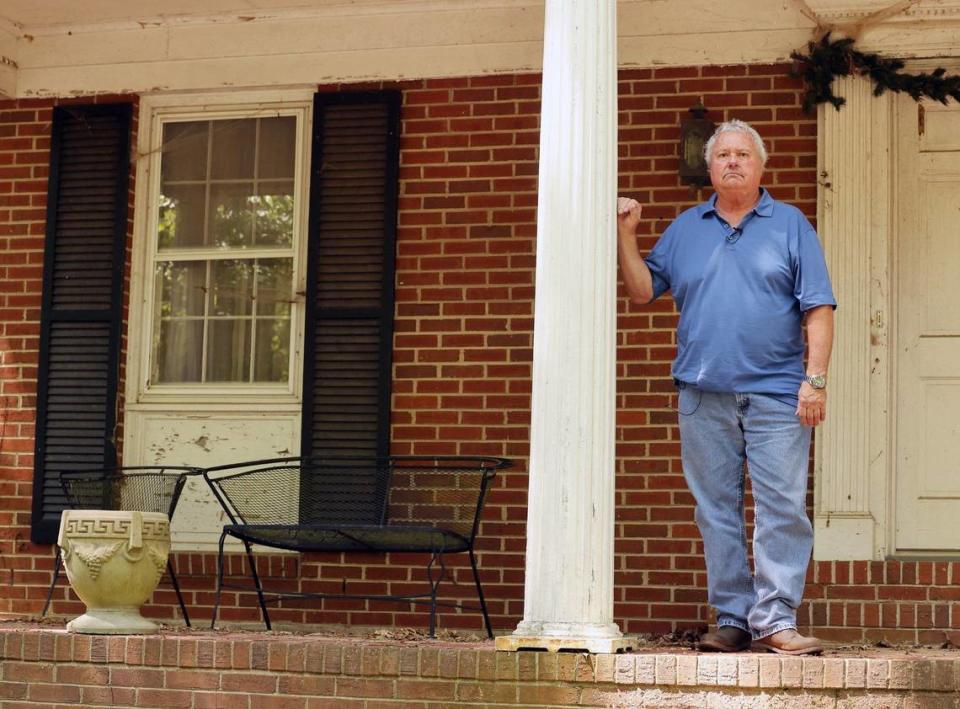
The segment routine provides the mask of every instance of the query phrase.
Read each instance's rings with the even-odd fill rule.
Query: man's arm
[[[637,201],[629,198],[617,197],[617,215],[619,263],[625,285],[632,302],[640,304],[648,304],[653,299],[653,286],[651,273],[639,252],[636,237],[636,230],[640,220],[642,208]]]
[[[812,308],[806,312],[808,351],[807,375],[827,374],[833,344],[834,310],[832,305],[823,305]],[[798,402],[797,415],[805,425],[816,426],[826,418],[827,395],[825,389],[814,389],[808,382],[803,382],[798,393]]]

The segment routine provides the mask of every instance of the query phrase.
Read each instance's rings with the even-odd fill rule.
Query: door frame
[[[901,217],[895,167],[900,159],[898,147],[905,120],[915,121],[912,98],[888,93],[873,97],[871,82],[856,76],[835,81],[836,93],[848,101],[839,113],[831,106],[818,107],[818,226],[838,300],[834,353],[830,371],[830,400],[828,420],[815,433],[814,469],[815,560],[859,560],[955,558],[945,554],[898,553],[895,545],[897,432],[897,234]],[[945,60],[918,60],[908,63],[907,72],[929,71],[941,65],[952,73],[960,70],[960,56]]]

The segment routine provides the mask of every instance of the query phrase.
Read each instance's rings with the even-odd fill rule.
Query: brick
[[[738,676],[739,666],[738,657],[734,655],[720,655],[716,657],[717,662],[716,675],[716,684],[720,686],[737,686],[739,677]]]
[[[109,706],[136,705],[136,689],[107,686],[84,686],[80,688],[80,704],[85,707],[102,705]]]
[[[758,687],[760,682],[760,667],[759,658],[748,655],[742,655],[737,658],[738,662],[738,685],[742,687]]]
[[[221,680],[221,689],[225,692],[238,692],[262,694],[277,692],[278,678],[276,674],[265,674],[249,672],[232,672],[223,674]]]
[[[779,657],[771,657],[763,656],[759,658],[759,686],[765,688],[779,687],[783,686],[781,679],[781,663]]]
[[[615,681],[615,676],[617,655],[609,654],[598,654],[593,656],[594,663],[595,681],[603,683],[611,683]]]
[[[691,655],[682,655],[677,657],[676,668],[676,683],[679,685],[693,686],[699,684],[698,679],[698,660],[697,656]]]
[[[519,685],[518,690],[518,702],[525,704],[551,706],[575,705],[579,703],[581,688],[574,686],[552,685],[535,684],[537,685]]]
[[[391,698],[395,696],[395,685],[393,680],[375,679],[369,678],[337,677],[335,691],[337,697],[368,698]],[[405,680],[396,680],[400,683]]]
[[[105,686],[110,683],[110,669],[107,667],[101,667],[90,665],[65,665],[61,664],[56,667],[56,682],[62,684]]]
[[[436,701],[451,701],[455,699],[455,682],[432,680],[401,679],[396,682],[396,699],[418,699]]]
[[[189,689],[212,690],[220,689],[220,677],[218,673],[199,671],[191,671],[178,668],[166,671],[165,676],[165,687],[171,689]]]
[[[155,669],[118,667],[112,667],[110,670],[110,684],[117,686],[148,688],[160,688],[164,686],[165,680],[165,674],[163,670]]]
[[[802,687],[809,688],[819,689],[824,687],[825,677],[825,669],[824,660],[816,657],[804,657],[802,660]]]
[[[837,658],[829,658],[824,660],[823,687],[828,688],[843,688],[845,680],[844,672],[845,670],[845,663],[843,659]]]
[[[307,695],[312,696],[331,695],[335,694],[336,681],[333,677],[315,676],[295,676],[282,675],[278,678],[277,691],[280,694]]]
[[[160,709],[175,709],[179,708],[188,709],[193,706],[193,696],[191,692],[178,690],[140,689],[137,693],[137,707],[156,707]]]
[[[521,681],[531,681],[536,679],[536,675],[537,657],[535,653],[531,652],[515,652],[517,671],[516,678]],[[441,663],[442,661],[442,655],[444,651],[441,650]]]
[[[884,689],[888,688],[889,678],[890,663],[888,660],[868,659],[866,671],[866,687],[872,689]]]
[[[866,688],[866,660],[862,659],[848,659],[844,661],[846,665],[845,680],[845,687],[850,688]]]
[[[79,703],[81,695],[80,692],[80,687],[70,685],[50,684],[28,684],[27,698],[32,702],[45,703],[49,705],[61,703]]]

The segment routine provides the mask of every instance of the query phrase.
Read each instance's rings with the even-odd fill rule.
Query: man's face
[[[723,133],[714,144],[710,169],[711,184],[718,193],[733,192],[750,194],[758,191],[763,169],[760,156],[752,139],[745,133],[732,131]]]

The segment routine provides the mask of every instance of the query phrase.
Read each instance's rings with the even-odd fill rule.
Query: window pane
[[[256,324],[257,331],[256,339],[255,381],[262,382],[284,382],[288,379],[289,359],[290,319],[257,319]]]
[[[215,120],[212,125],[212,154],[211,179],[251,179],[254,175],[254,161],[256,145],[256,119]]]
[[[212,262],[212,276],[211,283],[212,293],[210,314],[216,316],[241,316],[250,315],[253,295],[253,268],[250,261],[229,260]]]
[[[206,180],[207,159],[208,121],[193,121],[178,123],[167,123],[163,125],[161,171],[161,182],[180,180]]]
[[[271,316],[290,317],[290,302],[292,295],[292,259],[260,259],[256,267],[257,281],[256,311],[258,316]]]
[[[252,243],[252,228],[253,220],[252,201],[253,187],[252,183],[243,183],[239,184],[215,184],[210,186],[210,217],[209,232],[211,236],[211,245],[220,248],[232,248],[249,247]]]
[[[159,200],[158,241],[158,249],[164,249],[203,246],[205,186],[201,185],[168,185],[163,188]]]
[[[266,118],[260,120],[260,137],[258,175],[259,179],[280,178],[293,178],[295,166],[296,120],[293,116],[288,117]]]
[[[203,326],[202,320],[189,320],[172,319],[161,321],[157,338],[152,378],[155,383],[185,383],[201,381],[201,349],[198,345],[202,342]]]
[[[164,123],[158,212],[153,373],[154,383],[210,382],[281,382],[289,379],[293,258],[241,259],[243,249],[292,249],[294,245],[294,208],[297,132],[297,119],[292,116]],[[204,248],[222,250],[230,259],[191,260],[182,250]]]
[[[227,319],[225,320],[210,320],[208,327],[207,366],[206,382],[247,382],[249,378],[250,351],[251,347],[250,336],[250,319]]]
[[[256,243],[258,247],[272,246],[289,247],[293,240],[293,181],[269,181],[258,184],[258,195],[252,198],[252,205],[255,216],[255,225]]]
[[[162,318],[194,316],[202,316],[204,312],[204,301],[206,289],[206,262],[161,262],[156,265],[155,273],[156,283],[156,292],[159,298],[158,315]]]

